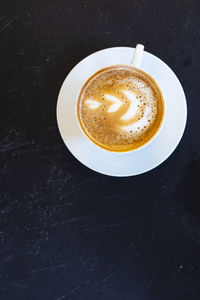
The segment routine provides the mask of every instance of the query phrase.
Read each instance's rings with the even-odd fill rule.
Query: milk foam
[[[122,105],[123,105],[122,101],[116,97],[112,95],[107,94],[105,95],[106,99],[110,100],[110,101],[114,103],[108,108],[107,112],[110,113],[118,111],[121,106]]]
[[[136,99],[136,94],[126,90],[122,90],[122,91],[130,101],[131,103],[129,108],[127,112],[123,115],[122,115],[121,119],[124,120],[128,120],[133,117],[136,114],[137,110],[138,107],[136,106],[139,105],[139,102],[137,98]]]
[[[152,116],[150,107],[148,105],[145,109],[144,114],[144,116],[139,120],[138,121],[131,124],[127,126],[123,126],[122,128],[126,131],[129,132],[131,131],[135,133],[141,133],[143,128],[147,128],[146,129],[150,126],[150,124],[149,120],[152,120]]]
[[[96,109],[102,104],[100,102],[95,100],[89,99],[88,99],[84,102],[89,105],[87,106],[91,109]]]

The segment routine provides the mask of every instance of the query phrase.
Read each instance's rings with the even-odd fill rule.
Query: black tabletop
[[[200,2],[196,0],[108,0],[8,1],[1,0],[0,5],[0,33],[1,37],[0,54],[1,68],[0,155],[0,299],[23,300],[49,299],[86,300],[137,300],[200,299],[200,128],[199,124],[200,64]],[[150,172],[134,177],[118,178],[101,175],[88,169],[75,159],[65,146],[58,131],[56,119],[56,106],[58,93],[64,79],[73,66],[86,56],[98,50],[116,46],[126,46],[133,47],[138,43],[144,44],[147,51],[158,56],[171,67],[181,81],[186,95],[188,107],[188,118],[185,133],[175,152],[162,164]]]

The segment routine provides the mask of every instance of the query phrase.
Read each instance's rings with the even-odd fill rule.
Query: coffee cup
[[[123,153],[136,151],[142,149],[151,143],[157,136],[160,132],[164,121],[165,111],[165,104],[163,95],[160,87],[152,76],[144,71],[140,67],[144,46],[139,43],[135,49],[133,58],[130,64],[118,64],[112,65],[102,68],[89,77],[83,85],[78,96],[76,104],[76,114],[78,124],[84,136],[95,145],[107,151],[118,153]]]

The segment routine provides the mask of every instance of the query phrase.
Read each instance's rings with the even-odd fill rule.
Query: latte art
[[[163,117],[164,105],[161,93],[157,86],[143,73],[132,67],[119,66],[121,67],[108,67],[98,72],[86,82],[81,92],[78,103],[78,115],[82,128],[91,140],[100,146],[108,150],[115,151],[127,151],[135,149],[146,143],[155,133],[159,127]]]

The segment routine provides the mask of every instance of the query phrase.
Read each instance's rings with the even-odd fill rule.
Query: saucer
[[[155,79],[162,90],[165,101],[165,119],[161,130],[155,139],[148,145],[142,149],[134,152],[124,153],[115,153],[109,152],[98,147],[85,137],[79,128],[76,117],[76,100],[82,86],[87,79],[98,70],[106,66],[116,64],[130,64],[134,53],[135,48],[125,47],[115,47],[102,50],[94,53],[85,58],[76,65],[67,76],[63,83],[59,93],[57,105],[57,118],[58,126],[62,139],[69,150],[82,164],[95,171],[106,175],[115,176],[131,176],[141,174],[153,169],[162,163],[170,156],[177,146],[181,139],[186,125],[187,111],[186,101],[183,89],[178,79],[172,70],[161,60],[148,52],[144,51],[140,68],[148,73]]]

